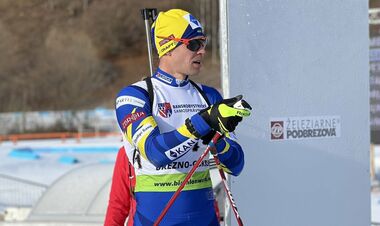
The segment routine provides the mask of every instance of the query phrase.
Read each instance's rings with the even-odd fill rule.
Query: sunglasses
[[[159,38],[167,40],[172,40],[176,42],[180,42],[184,44],[190,51],[196,52],[203,48],[205,48],[207,44],[207,38],[205,37],[189,39],[184,39],[172,37],[167,37],[157,36],[157,38]]]

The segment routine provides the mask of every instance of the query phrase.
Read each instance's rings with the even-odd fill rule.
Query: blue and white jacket
[[[202,141],[191,134],[185,126],[185,120],[191,117],[192,124],[201,135],[205,135],[211,131],[210,127],[197,112],[209,106],[202,96],[188,79],[179,80],[159,69],[151,78],[155,97],[151,106],[150,102],[146,82],[142,81],[133,84],[122,89],[116,97],[116,112],[118,123],[123,135],[126,152],[130,160],[133,160],[136,173],[136,180],[135,195],[137,203],[137,209],[134,219],[134,225],[152,225],[194,164],[206,148]],[[213,191],[209,171],[209,161],[207,156],[187,184],[162,221],[162,225],[219,225],[215,215]],[[218,156],[222,164],[223,169],[230,174],[237,175],[241,172],[244,164],[244,155],[241,147],[233,138],[223,138],[217,144]],[[200,86],[205,93],[210,103],[215,104],[223,99],[217,90],[207,86]]]

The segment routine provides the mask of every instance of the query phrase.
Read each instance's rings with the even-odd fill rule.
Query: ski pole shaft
[[[153,21],[157,15],[157,9],[153,8],[144,8],[146,9],[142,9],[141,12],[145,25],[146,38],[147,42],[148,57],[149,61],[150,75],[153,75],[153,62],[152,45],[151,41],[150,24],[150,19]]]
[[[173,195],[159,216],[154,224],[154,226],[158,226],[161,221],[168,211],[186,184],[194,173],[197,168],[203,160],[208,153],[209,153],[212,148],[215,148],[215,144],[220,137],[221,135],[220,133],[216,133],[212,139],[211,145],[209,144],[205,151],[203,153],[194,165],[181,184],[177,190]]]
[[[243,226],[243,222],[238,211],[237,206],[235,202],[231,192],[227,184],[227,180],[224,172],[220,166],[220,163],[219,158],[218,158],[216,149],[211,149],[211,152],[213,156],[214,160],[219,172],[220,176],[221,176],[224,187],[224,189],[227,195],[233,211],[236,218],[239,226]]]

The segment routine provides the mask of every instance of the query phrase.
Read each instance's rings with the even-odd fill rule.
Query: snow
[[[371,206],[372,218],[372,222],[375,222],[380,223],[380,191],[373,191],[371,195]]]
[[[378,223],[380,226],[380,145],[376,145],[374,149],[374,160],[376,180],[375,184],[376,184],[374,189],[372,189],[371,196],[371,218],[372,222]]]

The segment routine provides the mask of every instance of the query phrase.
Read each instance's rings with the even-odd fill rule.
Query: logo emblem
[[[169,118],[172,114],[172,109],[170,103],[164,102],[166,103],[158,103],[158,109],[159,115],[165,118]]]
[[[198,20],[190,14],[187,14],[183,16],[187,21],[190,25],[193,30],[198,29],[196,28],[201,28],[202,30],[202,26]]]
[[[178,158],[176,157],[178,156],[176,152],[172,151],[170,151],[170,156],[174,158]]]
[[[190,14],[189,17],[190,21],[196,25],[197,26],[201,26],[199,22],[195,17]]]
[[[271,121],[271,139],[274,140],[284,139],[284,122],[282,121]]]

